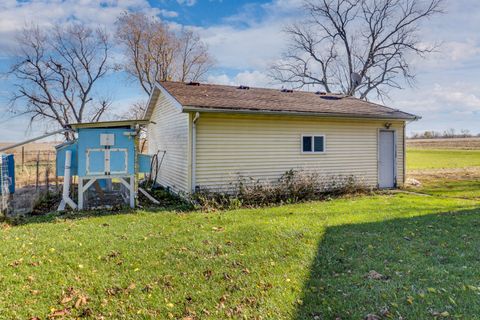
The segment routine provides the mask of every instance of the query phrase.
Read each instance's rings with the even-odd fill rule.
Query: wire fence
[[[52,185],[58,186],[59,181],[56,175],[55,159],[56,157],[55,151],[46,150],[38,151],[28,151],[22,150],[21,152],[15,155],[16,187],[21,188],[27,186],[35,186],[36,189],[43,188],[47,189]]]

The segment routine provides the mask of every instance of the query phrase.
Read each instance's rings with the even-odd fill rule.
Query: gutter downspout
[[[196,112],[194,117],[192,121],[192,135],[191,166],[191,183],[192,183],[191,187],[191,191],[193,194],[196,190],[196,138],[197,134],[196,129],[196,124],[198,120],[200,117],[200,113]]]

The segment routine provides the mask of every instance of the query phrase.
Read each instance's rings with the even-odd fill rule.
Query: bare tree
[[[129,109],[123,113],[117,118],[121,119],[143,119],[146,109],[147,105],[147,101],[145,100],[138,100],[130,105]]]
[[[124,45],[126,58],[122,66],[125,71],[138,81],[145,92],[149,95],[156,81],[174,80],[179,81],[199,81],[213,65],[207,46],[203,43],[197,34],[190,30],[184,30],[179,33],[175,33],[166,24],[154,17],[148,16],[142,13],[129,13],[125,12],[117,21],[117,39]]]
[[[117,39],[125,46],[125,59],[121,66],[129,75],[138,80],[144,91],[149,95],[156,81],[167,80],[173,76],[173,64],[175,53],[178,49],[178,43],[173,33],[169,29],[167,25],[160,21],[140,13],[126,13],[120,16],[117,22]]]
[[[81,25],[72,25],[67,27],[58,26],[49,31],[42,31],[38,27],[26,28],[17,37],[19,47],[17,55],[18,61],[10,67],[9,75],[14,79],[16,88],[12,101],[12,111],[29,115],[31,122],[38,120],[48,120],[62,127],[72,123],[79,123],[87,121],[95,122],[100,120],[110,105],[109,100],[98,96],[94,94],[94,89],[98,82],[106,75],[110,68],[108,61],[110,47],[110,43],[105,31],[100,29],[94,30]],[[72,137],[66,135],[67,140]]]
[[[433,15],[441,12],[442,0],[306,0],[304,6],[307,16],[306,20],[288,27],[285,32],[290,36],[290,44],[281,61],[272,67],[271,76],[276,80],[290,85],[296,89],[308,85],[317,86],[328,92],[337,91],[364,99],[373,93],[380,98],[386,97],[390,88],[402,88],[404,83],[412,85],[415,75],[409,63],[412,56],[424,56],[435,49],[435,45],[427,45],[418,39],[420,23]]]
[[[178,58],[180,67],[177,76],[178,80],[184,82],[190,81],[195,82],[200,81],[213,66],[214,64],[213,60],[209,54],[207,46],[203,43],[198,34],[197,34],[190,30],[184,30],[180,36],[179,40],[179,51]]]

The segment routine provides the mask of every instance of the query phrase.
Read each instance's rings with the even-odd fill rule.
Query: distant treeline
[[[451,128],[453,129],[449,129],[442,132],[436,131],[426,131],[419,133],[415,133],[411,134],[410,139],[426,139],[447,138],[463,138],[480,137],[480,134],[475,135],[469,132],[471,131],[464,129],[462,129],[458,134],[455,129]]]

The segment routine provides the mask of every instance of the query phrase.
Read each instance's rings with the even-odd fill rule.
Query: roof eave
[[[368,119],[391,120],[414,121],[422,118],[414,115],[410,115],[403,117],[393,117],[373,115],[361,114],[341,113],[311,112],[289,111],[258,110],[233,109],[221,108],[213,108],[193,106],[184,106],[183,109],[184,112],[198,112],[221,113],[251,114],[278,115],[308,116],[328,117],[337,118],[357,118]]]
[[[122,121],[112,121],[98,122],[84,123],[70,124],[70,127],[75,130],[77,129],[88,128],[104,128],[121,127],[128,126],[133,127],[131,126],[142,125],[140,126],[146,125],[150,123],[150,121],[146,120],[126,120]]]

